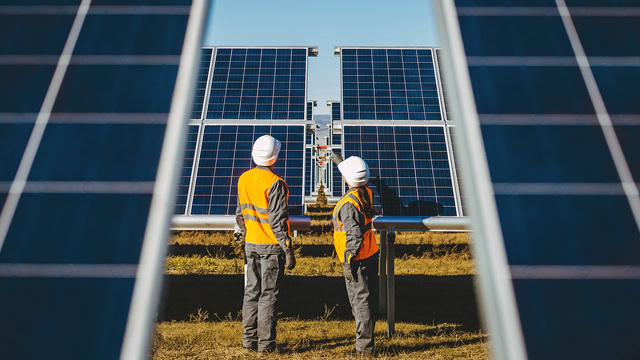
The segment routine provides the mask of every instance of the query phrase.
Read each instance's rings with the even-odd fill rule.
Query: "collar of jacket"
[[[256,168],[264,170],[271,172],[273,172],[272,168],[267,166],[265,166],[257,165]]]

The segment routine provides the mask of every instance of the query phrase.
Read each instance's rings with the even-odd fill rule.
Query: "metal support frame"
[[[236,219],[235,215],[202,215],[187,216],[177,215],[172,217],[171,230],[203,230],[226,231],[231,231],[235,230],[236,223]],[[310,217],[306,216],[290,216],[289,220],[291,231],[306,231],[310,230]]]
[[[396,230],[401,231],[427,231],[450,232],[469,232],[470,220],[465,217],[428,217],[428,218],[416,216],[381,216],[373,219],[373,226],[375,230],[380,231],[379,278],[379,314],[387,319],[387,336],[392,337],[395,333],[395,246]]]

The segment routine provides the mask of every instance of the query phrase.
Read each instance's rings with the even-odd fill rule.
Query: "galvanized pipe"
[[[172,218],[171,230],[206,230],[229,231],[234,231],[236,224],[235,215],[197,215],[189,216],[177,215]],[[305,231],[310,230],[310,217],[306,216],[289,216],[291,231]]]
[[[399,231],[427,231],[450,232],[464,232],[469,231],[470,221],[468,217],[443,217],[437,216],[431,217],[409,216],[380,216],[373,219],[373,227],[378,231],[393,229]]]

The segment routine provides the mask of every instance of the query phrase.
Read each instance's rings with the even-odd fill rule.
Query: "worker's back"
[[[269,222],[269,191],[275,182],[282,179],[268,169],[258,167],[247,171],[241,175],[238,181],[238,194],[239,206],[241,210],[246,230],[245,237],[245,241],[255,244],[262,244],[277,245],[278,243]]]

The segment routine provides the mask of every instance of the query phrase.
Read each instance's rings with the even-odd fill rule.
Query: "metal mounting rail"
[[[440,217],[436,216],[432,217],[408,216],[383,216],[374,218],[373,223],[374,229],[380,232],[379,293],[379,313],[387,318],[387,336],[392,337],[395,333],[395,275],[394,268],[396,231],[426,231],[449,232],[465,232],[469,231],[470,221],[469,217]]]
[[[235,215],[195,215],[189,216],[177,215],[172,218],[171,230],[206,230],[229,231],[234,231],[236,223]],[[290,222],[291,230],[300,231],[310,230],[310,217],[306,216],[290,216]]]

